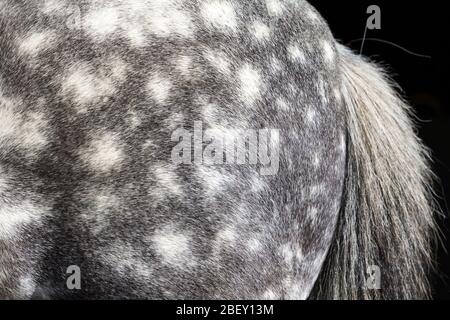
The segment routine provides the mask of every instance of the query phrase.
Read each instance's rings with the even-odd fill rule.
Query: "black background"
[[[375,1],[357,0],[335,1],[310,1],[328,22],[335,38],[359,52],[361,47],[361,41],[353,41],[363,37],[367,20],[370,15],[366,13],[368,6],[377,4],[381,9],[381,30],[367,30],[367,37],[380,39],[392,42],[414,53],[431,56],[431,58],[423,58],[408,53],[392,45],[374,41],[365,41],[363,54],[387,66],[390,73],[403,89],[405,97],[414,108],[419,118],[419,135],[432,151],[434,171],[439,178],[436,188],[443,214],[439,221],[443,236],[443,243],[438,249],[438,271],[433,282],[435,299],[450,299],[450,257],[444,248],[450,248],[450,229],[448,205],[450,201],[450,113],[449,95],[450,91],[449,70],[449,29],[450,11],[445,8],[446,1]]]

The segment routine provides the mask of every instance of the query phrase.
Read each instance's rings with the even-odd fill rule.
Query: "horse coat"
[[[305,0],[146,0],[80,1],[58,0],[34,1],[0,0],[0,299],[94,299],[98,298],[201,299],[402,299],[427,297],[429,289],[426,279],[430,258],[429,240],[433,224],[431,201],[428,195],[428,158],[413,130],[408,109],[379,67],[350,51],[336,42],[325,21]],[[375,266],[380,272],[379,287],[367,286],[368,270]],[[78,285],[70,286],[71,269],[77,271]]]

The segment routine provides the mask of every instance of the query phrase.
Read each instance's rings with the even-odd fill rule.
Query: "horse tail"
[[[430,297],[429,274],[432,269],[432,251],[436,228],[434,219],[435,207],[430,186],[433,179],[429,166],[429,154],[415,133],[410,109],[394,88],[394,84],[379,66],[351,52],[343,46],[339,46],[340,64],[342,80],[342,92],[346,117],[347,135],[347,171],[342,205],[334,240],[312,295],[311,299],[424,299]]]

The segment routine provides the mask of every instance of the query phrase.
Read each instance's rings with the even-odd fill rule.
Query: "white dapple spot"
[[[320,20],[321,20],[319,16],[316,12],[311,9],[308,9],[306,14],[309,19],[313,22],[316,23],[320,22]]]
[[[230,246],[234,246],[235,243],[238,238],[238,234],[234,227],[230,226],[228,226],[223,229],[218,231],[216,235],[215,241],[217,246],[219,247],[223,245]]]
[[[171,0],[149,0],[145,1],[119,1],[119,3],[115,3],[113,8],[106,8],[91,12],[86,20],[90,33],[95,37],[103,40],[108,36],[119,37],[123,36],[127,38],[133,47],[141,47],[147,44],[147,36],[152,35],[159,37],[168,37],[172,36],[191,37],[194,33],[194,26],[192,20],[187,11],[182,8],[179,1]],[[95,21],[96,15],[101,15],[102,11],[106,11],[105,16]],[[106,23],[102,22],[103,19],[107,19]]]
[[[251,66],[251,65],[247,63],[238,71],[238,78],[240,82],[240,92],[243,99],[248,105],[252,105],[259,96],[261,91],[262,84],[262,80],[260,75],[258,71]]]
[[[230,66],[231,68],[231,65],[229,57],[227,57],[225,53],[215,50],[209,49],[205,51],[204,56],[207,61],[218,71],[223,74],[229,75],[231,71]]]
[[[103,9],[98,9],[91,12],[86,16],[84,23],[86,27],[87,32],[96,39],[103,40],[108,36],[112,34],[118,30],[119,24],[119,19],[120,15],[118,8],[101,8]]]
[[[278,59],[274,57],[272,57],[270,61],[270,68],[272,72],[272,73],[277,74],[283,71],[284,67],[283,63]]]
[[[288,111],[290,108],[288,101],[283,97],[282,98],[281,96],[277,98],[275,103],[278,109],[282,111]]]
[[[294,252],[290,244],[284,244],[279,248],[280,252],[281,255],[286,265],[290,268],[294,267],[293,266]]]
[[[323,183],[317,183],[319,184],[315,184],[311,186],[310,185],[309,191],[310,189],[310,195],[313,197],[321,196],[321,195],[325,194],[327,189]]]
[[[47,135],[48,127],[48,123],[47,118],[44,114],[37,112],[31,113],[24,117],[24,121],[19,132],[17,133],[18,141],[22,147],[33,150],[39,150],[45,147],[49,143]]]
[[[176,59],[175,64],[175,66],[178,71],[184,76],[189,76],[192,68],[192,57],[191,57],[187,55],[181,55]]]
[[[324,41],[322,42],[323,54],[324,58],[326,63],[331,66],[334,66],[335,62],[335,58],[336,54],[332,46],[329,41]]]
[[[20,112],[18,106],[5,100],[2,101],[0,97],[0,124],[0,138],[7,138],[4,143],[11,143],[21,148],[35,152],[40,150],[48,144],[48,123],[47,118],[43,113],[35,112],[24,113]],[[34,153],[30,153],[31,156]]]
[[[150,79],[147,85],[150,94],[156,102],[160,104],[164,104],[169,97],[170,92],[173,86],[171,81],[158,73],[155,73]]]
[[[201,8],[201,13],[204,19],[207,24],[212,26],[223,32],[231,31],[235,31],[237,27],[237,21],[235,11],[232,4],[230,2],[221,0],[217,0],[204,3]]]
[[[276,293],[271,289],[267,289],[262,295],[262,299],[265,300],[276,300],[280,298],[278,294]]]
[[[23,54],[34,56],[50,48],[55,44],[56,40],[56,36],[54,32],[50,31],[44,32],[35,32],[30,34],[19,40],[18,44],[19,46],[19,51]]]
[[[171,0],[167,4],[167,5],[162,2],[158,2],[158,6],[157,6],[148,12],[148,21],[150,22],[150,26],[149,31],[158,36],[162,37],[166,37],[175,34],[180,35],[184,37],[189,37],[193,35],[193,31],[194,27],[192,23],[191,18],[186,13],[181,10],[171,5]],[[163,4],[160,7],[159,4]]]
[[[263,245],[260,239],[254,237],[254,238],[249,239],[246,244],[248,249],[252,252],[258,252],[262,249]]]
[[[83,148],[80,152],[80,157],[89,167],[92,171],[100,173],[107,173],[113,170],[120,169],[122,163],[125,157],[124,151],[119,139],[115,134],[106,132],[101,134],[99,137],[92,137],[87,147]]]
[[[62,95],[72,99],[76,104],[77,112],[82,113],[87,112],[87,105],[98,101],[99,97],[111,96],[115,91],[113,83],[110,79],[102,77],[97,77],[93,69],[86,63],[77,63],[72,66],[67,73],[62,82]]]
[[[125,78],[128,70],[128,65],[125,61],[120,58],[116,57],[112,57],[109,62],[108,65],[109,71],[110,69],[110,74],[113,80],[122,82]]]
[[[347,151],[347,146],[346,137],[344,133],[341,133],[339,136],[339,141],[338,150],[339,150],[341,154],[345,155]]]
[[[315,124],[316,116],[316,112],[312,107],[308,107],[306,113],[306,121],[311,125]]]
[[[317,218],[318,210],[316,207],[312,206],[309,209],[308,207],[307,215],[309,219],[313,221]]]
[[[117,242],[108,247],[102,248],[97,253],[95,256],[99,257],[100,262],[113,268],[119,277],[132,277],[140,280],[144,279],[148,281],[154,277],[152,265],[143,260],[141,250],[137,250],[128,244],[117,241]]]
[[[124,33],[127,38],[133,47],[141,47],[145,45],[146,43],[146,33],[143,27],[137,24],[131,23],[130,23],[126,25],[124,29]]]
[[[17,132],[20,125],[21,125],[21,121],[20,117],[16,113],[15,107],[8,103],[0,97],[0,138],[6,138],[12,136]]]
[[[156,180],[159,185],[156,191],[155,189],[152,193],[160,198],[164,198],[170,193],[169,195],[174,195],[179,197],[183,196],[183,189],[180,183],[179,178],[176,173],[174,167],[167,165],[156,165],[151,168],[151,172],[154,174]]]
[[[24,276],[19,279],[19,289],[20,293],[23,297],[30,298],[33,294],[36,288],[36,280],[30,275],[26,275],[28,276]]]
[[[59,0],[44,0],[40,7],[40,11],[46,14],[53,14],[63,9],[65,5],[65,4],[63,1]]]
[[[203,165],[197,167],[197,173],[201,180],[207,194],[207,195],[212,196],[218,193],[223,192],[226,185],[231,182],[231,178],[225,174],[216,169]]]
[[[271,31],[269,27],[265,24],[260,21],[256,21],[251,25],[250,29],[255,38],[260,41],[265,41],[269,39],[271,34]]]
[[[297,63],[305,64],[306,62],[306,58],[304,53],[297,44],[290,44],[287,49],[288,55],[290,60]]]
[[[313,161],[312,162],[314,167],[317,168],[319,167],[321,163],[321,159],[319,153],[315,153],[313,157]]]
[[[266,0],[266,5],[269,15],[274,16],[279,16],[283,13],[284,9],[284,7],[280,0]]]
[[[6,202],[2,202],[2,205],[0,207],[0,239],[10,239],[15,237],[20,231],[24,227],[28,225],[33,224],[33,226],[40,225],[42,217],[46,214],[46,209],[35,205],[28,200],[24,200],[19,204],[10,204]]]
[[[166,226],[156,231],[152,238],[153,247],[157,254],[162,258],[162,262],[181,269],[189,267],[195,266],[196,262],[195,257],[192,252],[190,245],[191,238],[186,234],[177,230],[172,226]]]

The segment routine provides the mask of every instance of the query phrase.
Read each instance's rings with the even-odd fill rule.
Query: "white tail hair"
[[[434,219],[435,208],[430,187],[433,176],[428,166],[429,156],[415,132],[410,109],[395,90],[395,85],[380,67],[364,58],[356,55],[343,46],[339,46],[342,81],[342,92],[344,99],[347,127],[347,168],[344,197],[334,241],[321,274],[311,298],[316,299],[421,299],[430,297],[428,277],[432,263],[432,246],[436,229]],[[378,290],[365,286],[370,266],[377,266],[380,271],[381,286]]]

